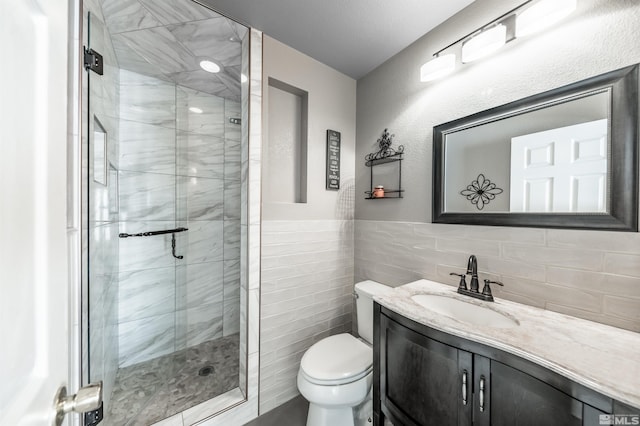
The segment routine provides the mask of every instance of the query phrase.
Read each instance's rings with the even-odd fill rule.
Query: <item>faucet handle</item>
[[[501,286],[505,286],[502,282],[489,280],[490,279],[484,279],[484,286],[482,292],[483,295],[490,297],[492,297],[492,293],[491,291],[490,284],[496,284]]]
[[[460,277],[460,280],[458,290],[467,290],[466,277],[466,275],[464,274],[460,274],[453,272],[452,272],[448,275],[452,276],[456,276]]]

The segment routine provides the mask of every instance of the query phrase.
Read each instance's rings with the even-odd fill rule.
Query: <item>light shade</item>
[[[541,0],[525,10],[516,17],[516,37],[520,37],[537,32],[556,23],[571,13],[576,9],[577,0]]]
[[[455,70],[455,61],[456,57],[455,54],[448,54],[439,56],[424,64],[420,69],[420,80],[423,82],[434,80],[450,73]]]
[[[204,70],[211,73],[218,73],[221,69],[219,65],[209,60],[202,60],[200,63],[200,67]]]
[[[462,62],[467,63],[483,57],[493,52],[498,49],[506,43],[506,28],[504,24],[499,24],[478,34],[465,42],[462,46]]]

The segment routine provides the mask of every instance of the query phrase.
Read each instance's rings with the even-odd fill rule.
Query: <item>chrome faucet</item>
[[[459,293],[487,301],[494,301],[490,286],[490,284],[496,284],[502,286],[505,284],[487,279],[484,280],[484,286],[482,292],[479,292],[479,285],[477,269],[477,259],[475,255],[471,255],[468,260],[467,269],[466,274],[450,273],[450,275],[460,276],[460,282],[457,291]],[[471,275],[471,280],[469,289],[467,289],[466,281],[465,279],[466,275]]]
[[[469,290],[473,292],[478,292],[479,286],[477,270],[477,259],[475,255],[471,255],[468,260],[466,275],[471,275],[470,289]]]

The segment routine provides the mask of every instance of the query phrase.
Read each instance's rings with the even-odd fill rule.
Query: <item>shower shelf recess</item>
[[[400,152],[380,158],[368,160],[364,164],[370,168],[370,191],[365,191],[366,198],[364,199],[371,200],[392,199],[403,198],[404,191],[401,185],[401,180],[403,152]],[[398,180],[397,189],[384,189],[384,197],[374,197],[374,186],[373,167],[387,163],[397,163],[398,173]]]

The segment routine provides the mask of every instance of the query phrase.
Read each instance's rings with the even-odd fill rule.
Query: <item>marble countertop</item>
[[[405,317],[438,330],[499,349],[536,363],[587,387],[633,407],[640,407],[640,333],[633,332],[554,312],[496,298],[495,302],[486,302],[458,294],[455,287],[427,280],[420,280],[396,288],[391,293],[373,297],[381,305]],[[434,312],[413,301],[410,297],[417,294],[430,294],[447,296],[477,305],[487,307],[519,321],[519,326],[508,328],[479,327]]]

